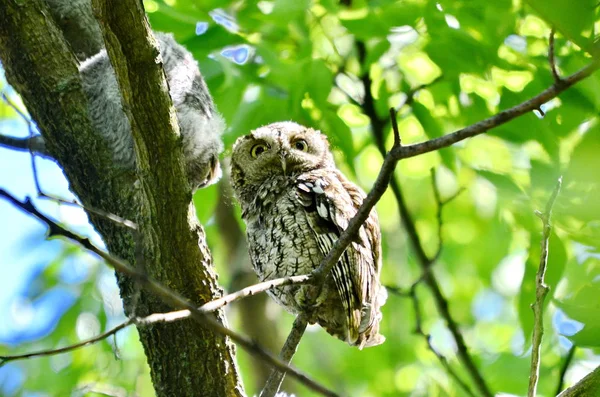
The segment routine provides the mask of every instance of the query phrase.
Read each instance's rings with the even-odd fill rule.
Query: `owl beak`
[[[287,157],[286,153],[282,151],[279,154],[284,175],[284,176],[286,175],[287,161]]]

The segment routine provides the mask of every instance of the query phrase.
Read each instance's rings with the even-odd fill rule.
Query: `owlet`
[[[224,129],[224,121],[216,109],[205,82],[191,53],[175,41],[172,35],[163,33],[156,33],[163,65],[180,130],[188,180],[193,189],[211,184],[217,181],[221,175],[218,157],[223,147],[221,135]],[[102,50],[97,54],[84,61],[79,67],[84,90],[88,99],[89,115],[93,126],[108,142],[113,152],[115,163],[126,168],[134,168],[135,156],[133,146],[133,138],[128,118],[124,112],[117,80],[106,51]]]
[[[349,180],[336,168],[326,137],[318,131],[290,122],[279,122],[262,127],[238,139],[234,146],[231,161],[231,179],[235,194],[242,206],[242,216],[246,224],[250,255],[254,269],[261,281],[287,276],[308,274],[317,267],[356,213],[365,196],[364,192]],[[379,332],[379,324],[382,317],[380,308],[384,303],[387,295],[379,280],[381,265],[380,229],[374,209],[356,237],[327,277],[312,311],[311,323],[318,323],[329,333],[360,348],[381,344],[385,339]],[[269,294],[288,311],[297,314],[306,310],[308,302],[308,286],[291,285],[270,290]]]

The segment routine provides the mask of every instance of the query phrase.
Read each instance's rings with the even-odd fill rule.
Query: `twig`
[[[574,74],[562,79],[562,83],[558,84],[554,83],[548,88],[536,96],[520,104],[506,110],[502,111],[491,117],[449,134],[420,143],[401,147],[393,148],[390,153],[391,159],[397,161],[426,153],[450,146],[462,140],[476,136],[486,132],[533,110],[538,108],[543,104],[556,97],[570,87],[588,77],[600,67],[600,62],[594,61]]]
[[[111,336],[123,329],[134,323],[134,320],[130,319],[122,323],[108,331],[94,337],[85,340],[78,343],[61,348],[48,350],[42,350],[18,355],[4,356],[0,356],[0,367],[9,362],[31,358],[55,355],[68,352],[90,345],[94,344]]]
[[[44,140],[42,136],[38,135],[31,137],[23,138],[19,138],[6,135],[0,134],[0,146],[15,150],[22,151],[32,151],[36,154],[42,157],[49,159],[53,159],[49,154],[46,149]]]
[[[0,356],[0,367],[8,362],[36,357],[55,355],[75,350],[82,347],[96,343],[113,335],[119,331],[131,325],[144,326],[159,323],[168,323],[188,318],[193,314],[188,310],[180,310],[166,313],[156,313],[140,318],[132,318],[99,335],[78,343],[61,348],[45,350],[18,355],[4,356]],[[302,275],[275,279],[255,284],[244,288],[238,291],[204,304],[197,309],[204,313],[214,312],[228,304],[270,289],[276,287],[294,284],[304,284],[310,281],[309,275]]]
[[[289,364],[291,361],[295,353],[308,324],[307,320],[308,316],[305,314],[299,314],[296,318],[280,354],[281,360]],[[271,373],[262,392],[261,392],[260,397],[273,397],[277,394],[285,376],[285,372],[274,369]]]
[[[536,296],[535,301],[532,306],[534,317],[534,324],[532,342],[532,351],[528,393],[528,397],[535,397],[537,392],[537,385],[539,376],[541,343],[544,331],[543,320],[543,307],[545,298],[549,291],[549,287],[545,283],[544,279],[547,265],[549,241],[552,227],[551,222],[552,209],[556,199],[560,191],[562,183],[562,177],[559,177],[557,184],[549,200],[546,205],[544,212],[536,211],[536,215],[540,218],[543,224],[543,229],[541,246],[540,263],[536,276]]]
[[[576,346],[574,343],[569,350],[562,364],[558,382],[556,390],[554,395],[559,395],[563,389],[564,385],[565,376],[567,371],[574,356],[576,348]]]
[[[395,109],[394,108],[390,108],[390,120],[392,120],[392,125],[394,136],[394,147],[400,147],[402,146],[401,139],[397,122],[397,113]]]
[[[141,284],[165,302],[175,307],[180,307],[189,310],[192,318],[213,331],[229,337],[250,353],[257,356],[274,367],[287,372],[308,387],[326,396],[337,396],[337,394],[320,384],[297,369],[292,367],[273,355],[251,340],[224,326],[214,318],[199,310],[192,303],[148,276],[148,275],[132,267],[126,262],[103,251],[91,243],[89,239],[83,238],[64,228],[37,210],[29,198],[23,203],[0,187],[0,197],[4,197],[15,206],[31,214],[47,224],[49,230],[48,237],[62,236],[80,245],[86,249],[98,255],[117,271],[130,277]]]
[[[552,28],[550,33],[549,40],[548,58],[551,71],[553,77],[556,84],[561,84],[562,81],[556,67],[555,50],[555,28]]]

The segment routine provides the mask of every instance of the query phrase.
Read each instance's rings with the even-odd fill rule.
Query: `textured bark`
[[[173,110],[167,91],[160,63],[156,63],[157,49],[149,46],[147,25],[139,41],[123,43],[123,54],[117,55],[126,67],[124,74],[129,81],[124,87],[133,127],[138,157],[138,173],[115,168],[108,146],[93,131],[87,115],[87,102],[81,88],[76,59],[43,0],[0,0],[0,56],[9,81],[21,95],[29,111],[38,124],[50,153],[64,169],[72,190],[86,206],[101,209],[138,222],[140,230],[136,238],[137,254],[130,230],[90,213],[90,218],[111,253],[134,264],[136,258],[144,258],[135,265],[145,267],[148,274],[199,305],[221,296],[202,228],[188,216],[191,196],[185,177]],[[215,334],[192,321],[187,321],[139,328],[140,337],[148,359],[157,396],[232,396],[244,394],[236,366],[234,348],[227,338]],[[127,313],[145,314],[172,309],[151,294],[138,290],[132,281],[120,276],[119,282]],[[115,0],[109,6],[121,9],[120,18],[128,18],[123,27],[139,33],[138,27],[146,23],[140,1],[129,1],[127,5]],[[220,310],[214,316],[225,323],[224,315]],[[137,79],[149,79],[143,88]],[[115,61],[114,51],[110,60]]]
[[[556,397],[583,397],[600,396],[600,365],[592,372],[586,376],[577,383],[571,387],[565,390]]]

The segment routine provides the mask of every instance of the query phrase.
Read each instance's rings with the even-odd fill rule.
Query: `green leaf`
[[[598,3],[594,0],[579,0],[575,1],[565,0],[527,0],[527,3],[538,12],[549,25],[553,26],[566,37],[584,50],[590,52],[593,38],[589,37],[594,22],[595,8]]]
[[[202,189],[198,189],[195,193],[193,197],[194,204],[196,211],[197,216],[201,224],[206,225],[214,214],[215,214],[218,201],[219,191],[217,183]]]
[[[578,273],[580,280],[575,280],[573,287],[568,286],[567,292],[561,298],[556,300],[556,304],[565,312],[568,317],[583,324],[583,328],[575,334],[567,337],[579,346],[584,347],[600,347],[600,319],[598,315],[600,311],[600,280],[600,261],[596,258],[592,258],[582,265],[575,265],[592,271],[590,272],[579,272],[569,274],[572,276]],[[585,280],[581,279],[587,276]]]

